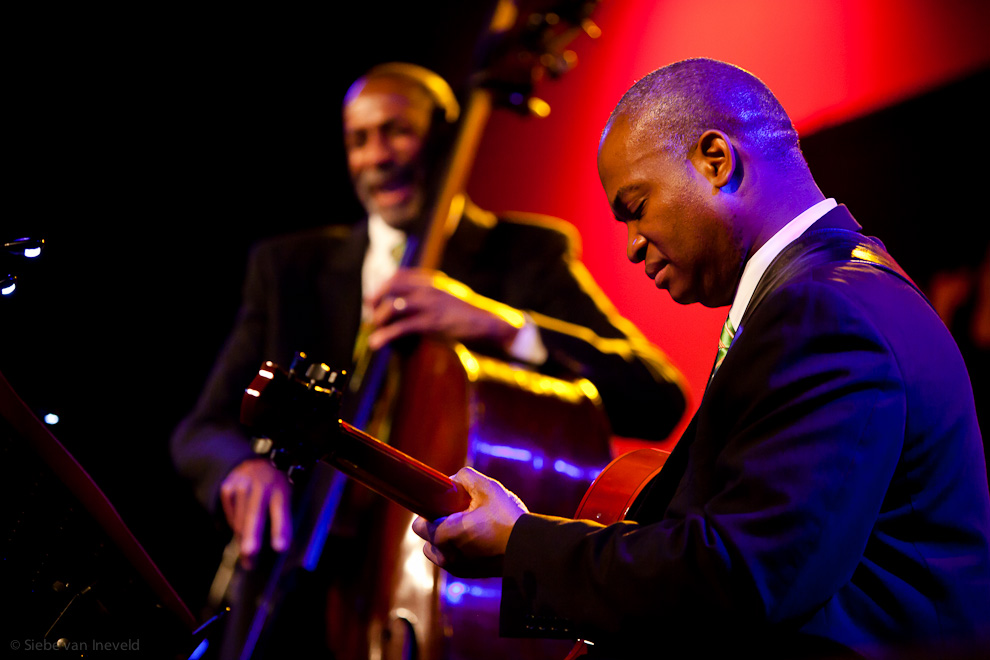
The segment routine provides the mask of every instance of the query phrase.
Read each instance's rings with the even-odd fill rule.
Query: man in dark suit
[[[680,373],[627,321],[619,316],[577,259],[576,232],[562,221],[532,216],[498,218],[463,199],[464,211],[449,237],[440,272],[396,268],[395,250],[422,227],[428,177],[436,164],[438,136],[457,118],[458,108],[453,92],[438,75],[411,64],[393,63],[374,68],[351,87],[344,99],[344,136],[348,166],[356,192],[370,216],[355,224],[330,226],[264,241],[251,252],[240,313],[196,407],[174,432],[171,448],[179,472],[194,483],[199,500],[211,510],[222,510],[240,543],[242,557],[251,558],[262,548],[267,524],[273,548],[283,550],[291,540],[290,487],[285,475],[254,453],[238,420],[241,396],[264,359],[288,365],[298,350],[334,366],[348,368],[364,340],[374,349],[411,333],[455,339],[501,358],[525,362],[551,375],[585,377],[595,383],[616,434],[662,439],[683,416],[686,393]],[[650,419],[630,413],[648,402],[658,407],[658,416]]]
[[[865,237],[847,209],[821,194],[805,162],[792,124],[777,100],[758,79],[737,67],[705,58],[665,66],[636,83],[619,102],[602,135],[597,162],[613,215],[628,230],[627,256],[678,302],[731,307],[710,382],[696,415],[660,473],[646,488],[625,521],[609,525],[534,515],[500,484],[466,468],[455,477],[471,493],[477,508],[437,521],[415,520],[428,557],[454,573],[472,573],[500,558],[503,579],[501,629],[504,635],[584,638],[596,643],[591,654],[612,657],[728,657],[746,651],[765,657],[931,657],[984,651],[990,616],[990,511],[981,437],[967,372],[953,339],[919,291],[877,240]],[[878,167],[896,166],[869,152]]]

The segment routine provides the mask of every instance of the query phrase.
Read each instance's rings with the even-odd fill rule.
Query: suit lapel
[[[844,205],[840,205],[824,216],[778,255],[767,269],[757,286],[737,329],[737,336],[743,332],[748,320],[766,297],[783,284],[819,265],[838,261],[866,263],[887,271],[905,281],[917,290],[918,288],[911,279],[886,251],[880,240],[860,234],[861,228]]]
[[[768,294],[785,282],[817,264],[838,259],[852,259],[856,253],[868,258],[867,260],[890,270],[899,276],[908,278],[883,249],[880,243],[859,233],[861,228],[844,205],[839,205],[820,219],[775,258],[758,284],[736,332],[737,338],[741,335],[748,320]],[[696,437],[699,417],[707,413],[708,391],[707,386],[697,412],[675,446],[663,469],[634,504],[628,517],[639,522],[649,522],[661,519],[686,473],[691,447]]]
[[[346,228],[346,234],[339,231],[326,235],[326,242],[321,242],[322,255],[316,278],[316,300],[321,302],[316,327],[333,330],[328,337],[317,338],[330,343],[329,352],[340,365],[350,364],[353,345],[360,323],[362,299],[361,270],[368,244],[367,221],[352,228]]]

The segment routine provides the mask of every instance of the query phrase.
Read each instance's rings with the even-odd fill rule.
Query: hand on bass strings
[[[423,553],[436,565],[459,577],[501,577],[502,562],[512,528],[518,518],[528,511],[524,503],[514,494],[497,481],[467,467],[459,471],[451,478],[471,496],[471,503],[466,510],[432,521],[419,517],[413,521],[413,531],[426,541]]]
[[[480,295],[465,285],[439,272],[421,269],[401,269],[368,300],[374,310],[372,320],[375,329],[369,337],[369,348],[376,350],[399,337],[410,334],[436,335],[456,340],[483,340],[506,349],[526,322],[523,313],[516,309]]]
[[[239,545],[242,564],[248,567],[263,547],[266,522],[270,528],[271,547],[276,551],[283,551],[288,547],[292,532],[292,524],[290,508],[291,496],[291,486],[286,476],[264,458],[252,458],[239,463],[227,476],[220,486],[220,499],[227,520]]]

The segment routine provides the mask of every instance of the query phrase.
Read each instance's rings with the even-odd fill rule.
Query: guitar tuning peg
[[[291,484],[295,484],[308,474],[307,469],[303,466],[298,464],[289,467],[286,473],[287,478]]]
[[[274,446],[274,443],[271,438],[265,437],[254,437],[252,440],[252,449],[255,454],[262,455],[268,455],[272,450]]]
[[[321,385],[335,391],[337,385],[341,385],[346,372],[334,370],[324,363],[314,363],[306,370],[305,375],[310,381],[311,385]]]
[[[328,365],[324,363],[313,363],[305,370],[305,376],[310,379],[311,382],[320,382],[324,380],[331,371]]]
[[[544,53],[540,58],[540,63],[552,78],[558,78],[575,67],[577,63],[577,54],[572,50],[566,50],[558,54]]]
[[[312,361],[305,352],[297,352],[294,357],[290,365],[289,373],[293,375],[305,372],[311,365]]]

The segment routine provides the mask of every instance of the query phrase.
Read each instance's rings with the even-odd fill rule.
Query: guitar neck
[[[338,392],[327,382],[304,379],[297,374],[287,372],[271,361],[263,364],[242,398],[241,420],[244,425],[275,441],[290,446],[304,447],[303,451],[289,452],[293,457],[285,467],[299,459],[303,465],[320,459],[337,468],[340,472],[409,510],[431,520],[467,509],[471,497],[458,487],[448,476],[361,430],[339,419]],[[320,374],[338,376],[327,367]]]
[[[466,509],[470,502],[470,496],[460,488],[446,475],[345,422],[339,420],[340,438],[333,443],[333,450],[322,459],[358,482],[420,516],[432,520]]]

